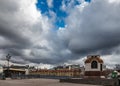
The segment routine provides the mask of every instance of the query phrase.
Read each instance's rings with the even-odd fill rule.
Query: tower
[[[100,55],[91,55],[86,57],[88,58],[85,60],[85,76],[88,77],[92,77],[90,78],[95,77],[99,77],[103,75],[103,61],[100,57]]]

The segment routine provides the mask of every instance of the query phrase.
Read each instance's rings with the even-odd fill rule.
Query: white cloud
[[[54,7],[53,6],[53,0],[47,0],[47,3],[50,8]]]
[[[3,56],[8,53],[11,53],[13,56],[12,62],[18,62],[15,60],[23,61],[21,60],[25,60],[29,62],[29,58],[27,57],[34,58],[39,58],[35,56],[33,57],[30,56],[30,54],[31,52],[35,46],[46,47],[50,47],[47,44],[48,41],[47,41],[45,37],[46,37],[49,32],[49,31],[52,26],[52,23],[51,25],[50,21],[47,16],[42,15],[37,9],[35,4],[37,3],[37,0],[28,0],[30,1],[24,0],[16,1],[8,0],[9,3],[3,1],[0,1],[1,7],[5,9],[0,9],[0,27],[1,27],[0,31],[1,31],[0,35],[0,39],[2,42],[0,43],[0,47],[1,51],[4,51]],[[46,40],[46,44],[42,42],[42,41]],[[17,6],[15,5],[13,5],[13,3],[17,4]],[[10,8],[12,9],[8,10],[6,10]],[[16,9],[13,8],[16,6]],[[14,53],[13,51],[14,49]],[[17,57],[16,55],[17,53]],[[19,53],[19,57],[18,55]],[[3,59],[2,57],[1,59]],[[12,11],[14,12],[11,12]],[[13,40],[10,40],[11,39]],[[25,43],[27,44],[24,44]],[[7,47],[4,47],[5,46]],[[15,59],[16,58],[18,59]]]
[[[86,3],[86,4],[79,5],[74,8],[68,10],[66,10],[70,12],[68,18],[66,18],[66,20],[67,28],[66,28],[60,32],[62,36],[61,37],[65,40],[66,37],[66,41],[67,39],[69,49],[74,53],[76,53],[80,55],[96,54],[105,55],[112,55],[112,59],[111,62],[115,56],[111,54],[114,53],[117,49],[116,47],[120,45],[120,40],[117,38],[119,38],[120,30],[119,31],[120,26],[119,24],[120,22],[119,11],[120,13],[119,8],[120,7],[119,3],[113,3],[109,3],[109,0],[93,0],[90,4]],[[115,57],[114,63],[118,63],[118,59],[120,62],[120,59],[116,58]],[[108,61],[109,63],[110,65],[110,61]],[[115,1],[117,2],[117,0]]]
[[[120,0],[109,0],[110,3],[120,3]]]

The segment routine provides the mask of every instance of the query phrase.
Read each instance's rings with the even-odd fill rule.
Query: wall
[[[0,73],[3,73],[3,67],[0,67]]]
[[[83,84],[87,84],[98,85],[102,85],[113,86],[117,86],[115,85],[119,82],[118,81],[117,79],[60,79],[60,82],[65,82],[74,83]]]
[[[44,75],[48,75],[61,76],[68,76],[75,77],[79,77],[81,73],[81,70],[79,69],[74,69],[68,70],[70,69],[66,69],[52,70],[48,70],[40,69],[42,70],[30,71],[29,74],[32,74],[36,75],[34,74]]]
[[[85,66],[85,71],[100,71],[100,64],[102,63],[98,63],[98,68],[96,69],[91,69],[91,63],[86,63]]]

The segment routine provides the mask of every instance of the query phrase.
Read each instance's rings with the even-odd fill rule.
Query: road
[[[21,79],[17,80],[7,79],[5,80],[0,80],[0,86],[101,86],[99,85],[92,85],[80,84],[66,83],[60,83],[59,80],[49,79]]]

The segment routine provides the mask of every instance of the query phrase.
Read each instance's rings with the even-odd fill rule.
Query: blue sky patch
[[[49,11],[53,11],[56,15],[57,16],[56,19],[55,23],[54,23],[56,27],[57,28],[61,27],[65,27],[65,23],[64,18],[66,18],[68,15],[65,11],[61,10],[62,2],[63,0],[53,0],[53,4],[52,2],[53,6],[54,7],[49,8],[48,3],[47,5],[47,0],[38,0],[37,5],[36,3],[37,8],[41,11],[41,13],[49,17],[50,19],[51,17],[49,13]],[[77,0],[74,0],[73,7],[76,5],[79,5],[81,3]],[[67,7],[71,1],[72,0],[64,0],[64,2]],[[85,0],[86,2],[90,2],[92,0]]]
[[[84,0],[87,2],[91,2],[91,0]]]
[[[47,0],[38,0],[38,3],[36,5],[39,10],[41,10],[42,15],[43,14],[49,11],[48,5],[47,4]]]
[[[55,25],[57,28],[60,27],[64,27],[65,25],[64,18],[67,17],[67,13],[61,10],[60,8],[62,4],[62,0],[53,0],[53,7],[51,8],[50,9],[47,3],[47,0],[38,0],[37,5],[36,3],[37,8],[41,11],[41,13],[46,15],[50,18],[49,10],[54,11],[52,12],[56,13],[57,18],[56,19]]]

